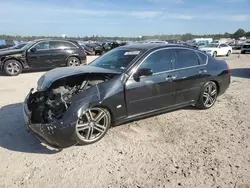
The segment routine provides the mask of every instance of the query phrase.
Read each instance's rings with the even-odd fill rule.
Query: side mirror
[[[146,68],[141,68],[137,69],[137,70],[134,74],[133,76],[135,80],[137,80],[142,76],[151,76],[153,73],[152,69]]]
[[[37,51],[36,48],[31,48],[30,51],[32,52],[36,52]]]

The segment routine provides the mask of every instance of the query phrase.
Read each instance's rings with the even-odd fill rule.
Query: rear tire
[[[74,67],[75,66],[79,66],[80,64],[80,60],[76,57],[69,57],[67,61],[67,66]]]
[[[212,107],[215,103],[217,98],[218,93],[218,89],[216,83],[212,81],[208,81],[203,87],[199,98],[196,104],[196,107],[200,109],[208,109]]]
[[[20,62],[14,59],[9,59],[11,60],[7,60],[4,64],[4,70],[5,74],[7,74],[9,76],[15,76],[19,75],[22,71],[22,66]]]
[[[241,51],[241,54],[245,54],[245,51]]]

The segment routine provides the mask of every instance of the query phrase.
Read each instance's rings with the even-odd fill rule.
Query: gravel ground
[[[208,110],[200,111],[190,107],[119,126],[110,129],[107,135],[99,142],[92,145],[71,147],[59,152],[44,147],[33,134],[26,131],[22,114],[22,102],[31,87],[35,86],[38,79],[44,72],[28,73],[21,74],[17,77],[9,77],[0,75],[0,165],[0,187],[53,187],[57,188],[80,187],[94,188],[105,187],[138,187],[189,187],[208,188],[212,187],[219,188],[250,188],[250,77],[250,54],[239,57],[233,55],[226,59],[232,69],[232,84],[225,94],[220,97],[214,107]]]

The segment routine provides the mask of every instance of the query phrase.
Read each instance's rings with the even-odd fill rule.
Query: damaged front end
[[[44,142],[51,146],[58,148],[62,148],[70,146],[76,144],[75,133],[75,126],[77,122],[78,118],[77,110],[79,109],[78,102],[85,99],[82,98],[95,97],[96,102],[100,98],[98,88],[98,84],[105,82],[111,79],[115,74],[101,73],[84,73],[82,74],[73,75],[58,79],[51,83],[50,87],[46,89],[42,89],[38,87],[36,92],[31,91],[27,97],[26,97],[23,110],[26,123],[31,130],[37,134],[40,139]]]

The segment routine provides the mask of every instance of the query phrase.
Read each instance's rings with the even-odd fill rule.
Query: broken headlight
[[[46,76],[43,76],[38,80],[37,85],[37,90],[42,90],[43,89],[42,85],[44,81],[45,77]]]

